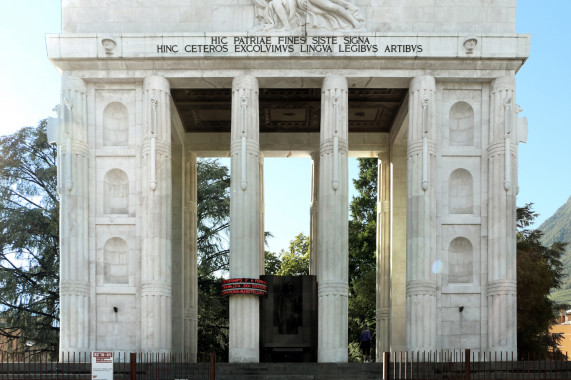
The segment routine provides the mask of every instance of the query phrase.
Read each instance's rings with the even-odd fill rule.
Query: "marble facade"
[[[263,157],[307,156],[312,158],[311,247],[311,273],[317,275],[319,308],[318,361],[347,362],[348,157],[378,157],[379,163],[377,215],[377,356],[383,351],[469,349],[475,351],[512,352],[516,350],[515,210],[518,144],[527,138],[527,123],[517,115],[515,75],[529,56],[529,35],[515,34],[515,1],[467,0],[460,2],[445,0],[311,0],[305,8],[297,0],[63,0],[61,34],[46,36],[48,56],[63,75],[58,135],[58,188],[61,199],[61,352],[115,351],[182,352],[197,356],[196,157],[232,157],[230,260],[230,277],[258,277],[263,272]],[[260,99],[271,89],[317,90],[317,128],[305,131],[268,131]],[[250,294],[230,297],[230,361],[258,362],[258,299]],[[190,128],[177,93],[203,91],[227,90],[228,128],[215,132]],[[375,128],[351,130],[372,113],[365,102],[350,97],[360,90],[381,94],[404,90],[386,130]]]

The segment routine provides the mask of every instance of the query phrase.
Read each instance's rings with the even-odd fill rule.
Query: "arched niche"
[[[127,174],[123,171],[119,169],[112,169],[105,174],[104,181],[104,214],[129,214],[129,180]]]
[[[117,102],[113,102],[106,106],[103,112],[103,146],[128,146],[129,130],[128,109],[121,103]]]
[[[473,247],[471,242],[465,237],[457,237],[451,241],[448,250],[448,262],[449,266],[448,283],[473,283]]]
[[[129,253],[129,248],[127,242],[121,238],[117,237],[113,237],[106,241],[104,248],[104,282],[111,284],[128,284],[129,282],[128,257]]]
[[[449,178],[449,214],[473,214],[473,179],[471,173],[465,169],[456,169],[451,174]]]
[[[470,104],[463,101],[461,101],[454,104],[451,108],[449,114],[449,146],[474,146],[474,111]]]

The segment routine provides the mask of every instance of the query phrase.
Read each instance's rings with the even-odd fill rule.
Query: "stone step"
[[[382,363],[271,363],[249,364],[225,363],[218,363],[216,367],[216,379],[221,380],[327,380],[379,380],[382,376]]]

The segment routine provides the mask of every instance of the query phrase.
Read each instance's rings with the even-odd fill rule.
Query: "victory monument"
[[[518,116],[515,75],[529,55],[529,35],[515,34],[516,1],[384,0],[62,0],[62,34],[46,36],[49,57],[62,74],[58,141],[58,187],[61,200],[61,352],[115,351],[120,352],[186,352],[197,355],[196,157],[231,157],[230,279],[258,279],[263,275],[264,157],[308,156],[312,158],[311,245],[311,273],[317,279],[317,361],[347,362],[348,236],[348,157],[378,157],[376,352],[463,349],[497,352],[516,351],[516,209],[518,144],[527,138],[527,123]],[[259,294],[230,295],[230,362],[258,362],[260,337]]]

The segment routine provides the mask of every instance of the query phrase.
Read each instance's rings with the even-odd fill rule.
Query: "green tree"
[[[220,164],[219,160],[199,159],[197,163],[197,206],[198,286],[199,290],[198,299],[198,353],[203,356],[211,352],[215,352],[219,361],[228,361],[229,309],[228,298],[220,296],[222,274],[228,271],[229,240],[229,220],[230,204],[229,197],[230,179],[228,168]]]
[[[289,251],[286,252],[282,250],[281,255],[281,264],[276,272],[276,275],[285,276],[309,275],[310,253],[310,238],[300,233],[290,242]]]
[[[48,143],[46,133],[46,122],[44,119],[36,128],[30,127],[23,128],[11,135],[0,137],[0,305],[0,318],[3,324],[0,334],[7,343],[18,339],[20,348],[29,352],[54,352],[58,350],[59,329],[59,204],[56,189],[56,148]]]
[[[230,177],[227,166],[221,165],[218,160],[206,159],[198,159],[197,164],[197,241],[199,261],[198,272],[201,278],[212,278],[221,272],[228,271],[229,241],[230,185]]]
[[[375,331],[376,311],[376,216],[378,159],[358,158],[359,168],[359,177],[353,181],[358,194],[352,198],[350,208],[351,218],[349,222],[349,299],[348,303],[349,311],[348,319],[349,325],[349,354],[350,360],[355,361],[359,360],[360,356],[358,339],[363,325],[368,325],[372,335]],[[374,357],[374,344],[371,352]]]
[[[517,224],[518,228],[517,239],[517,329],[518,351],[523,352],[546,353],[551,349],[557,350],[557,343],[560,338],[557,334],[551,334],[548,330],[554,319],[554,303],[548,297],[551,292],[561,286],[564,275],[563,265],[561,259],[567,243],[557,242],[545,247],[541,242],[543,234],[539,229],[532,230],[528,228],[537,216],[532,209],[532,204],[526,204],[525,206],[517,209]]]
[[[279,269],[281,265],[281,260],[278,254],[269,251],[265,251],[265,259],[264,263],[265,269],[265,274],[268,275],[275,275]]]

